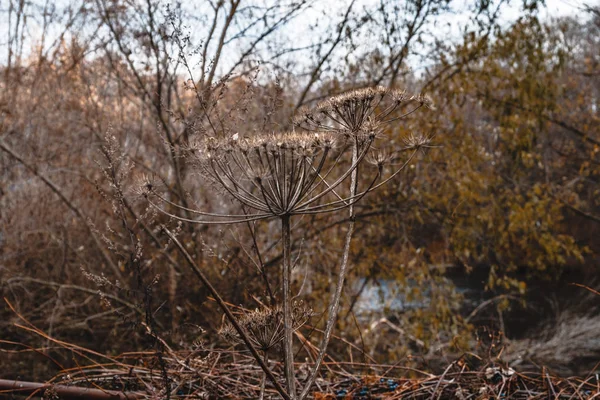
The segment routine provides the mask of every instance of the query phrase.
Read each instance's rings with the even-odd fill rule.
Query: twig
[[[173,242],[182,254],[192,270],[200,280],[211,293],[229,320],[240,336],[246,346],[259,365],[273,384],[281,396],[286,400],[291,400],[288,394],[279,383],[256,349],[252,344],[246,333],[243,330],[238,323],[236,318],[231,312],[229,308],[223,300],[218,292],[202,272],[196,265],[191,256],[173,234],[162,224],[161,228]]]

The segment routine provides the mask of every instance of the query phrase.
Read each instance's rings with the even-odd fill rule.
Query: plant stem
[[[349,257],[351,240],[354,232],[355,222],[355,210],[352,201],[348,207],[349,217],[348,229],[345,240],[343,253],[336,288],[332,299],[330,303],[328,318],[324,332],[324,336],[320,345],[318,354],[312,371],[298,399],[303,400],[308,394],[312,385],[317,377],[322,361],[323,362],[331,335],[336,322],[339,309],[339,305],[349,262]],[[351,174],[350,195],[351,199],[357,194],[358,178],[358,164]],[[357,141],[354,142],[352,153],[352,164],[357,163],[359,150]]]
[[[293,345],[292,301],[291,290],[291,234],[290,215],[284,215],[281,217],[282,229],[283,258],[283,301],[284,323],[284,354],[285,374],[288,394],[292,400],[296,400],[295,381]]]
[[[267,376],[266,375],[263,370],[263,374],[261,380],[260,389],[259,400],[264,400],[265,389]],[[264,361],[267,366],[268,366],[268,350],[265,350],[264,355]]]

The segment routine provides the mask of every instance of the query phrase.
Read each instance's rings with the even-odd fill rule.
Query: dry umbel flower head
[[[373,127],[367,124],[358,152],[348,165],[344,156],[350,146],[346,139],[332,131],[314,132],[305,131],[256,134],[242,137],[237,133],[230,137],[206,137],[198,139],[188,147],[188,159],[199,173],[214,183],[216,187],[246,207],[244,214],[215,214],[183,207],[169,200],[148,185],[143,188],[151,205],[167,215],[185,222],[211,224],[247,222],[270,218],[303,214],[315,214],[331,212],[347,207],[358,200],[359,196],[340,196],[340,186],[349,180],[351,175],[368,153],[377,135]],[[155,203],[156,199],[181,211],[210,218],[201,220],[185,218],[172,214],[161,208]]]
[[[431,136],[427,136],[420,134],[411,133],[403,139],[403,141],[406,150],[416,149],[414,150],[436,147],[431,145],[432,138]]]
[[[343,139],[329,131],[319,132],[303,131],[261,134],[244,137],[236,134],[229,138],[206,138],[199,141],[189,150],[193,157],[193,162],[203,175],[244,205],[258,212],[253,216],[257,219],[273,216],[290,215],[316,211],[312,206],[315,202],[331,192],[345,180],[358,163],[337,175],[334,169],[339,159],[338,154],[332,150],[339,145],[344,146]],[[331,178],[331,182],[325,183],[325,177]],[[361,161],[367,152],[367,147],[361,157]],[[376,137],[371,134],[369,143]]]
[[[365,88],[351,91],[333,97],[318,104],[314,109],[304,108],[296,115],[293,121],[295,126],[308,130],[320,130],[333,131],[345,135],[355,136],[365,132],[367,126],[371,127],[367,131],[378,131],[380,126],[405,117],[422,107],[431,107],[431,101],[425,96],[410,96],[404,91],[392,90],[379,86],[372,88]]]
[[[238,323],[248,335],[252,343],[256,348],[265,352],[277,346],[283,341],[284,335],[284,317],[282,307],[265,307],[251,311],[245,314],[239,319]],[[303,326],[311,317],[313,313],[312,309],[308,308],[301,300],[293,303],[292,311],[293,331],[297,330]],[[218,332],[225,340],[234,345],[243,343],[238,333],[230,323],[225,323]]]

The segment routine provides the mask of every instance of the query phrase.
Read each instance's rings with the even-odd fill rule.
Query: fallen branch
[[[49,383],[40,383],[12,380],[0,379],[0,394],[27,396],[31,397],[33,396],[40,397],[47,396],[52,399],[51,395],[55,395],[64,400],[79,399],[102,400],[119,400],[140,399],[146,396],[144,394],[135,392],[120,392],[108,390],[60,385],[56,385]]]

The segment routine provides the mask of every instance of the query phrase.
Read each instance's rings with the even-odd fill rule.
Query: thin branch
[[[247,348],[260,366],[281,396],[286,400],[293,400],[290,396],[280,384],[269,368],[265,363],[260,355],[245,332],[238,323],[236,318],[218,292],[203,273],[197,266],[191,256],[183,246],[171,232],[164,226],[164,225],[160,225],[162,230],[173,242],[184,257],[189,266],[205,287],[209,290],[219,306],[223,311],[230,322],[240,336]]]

